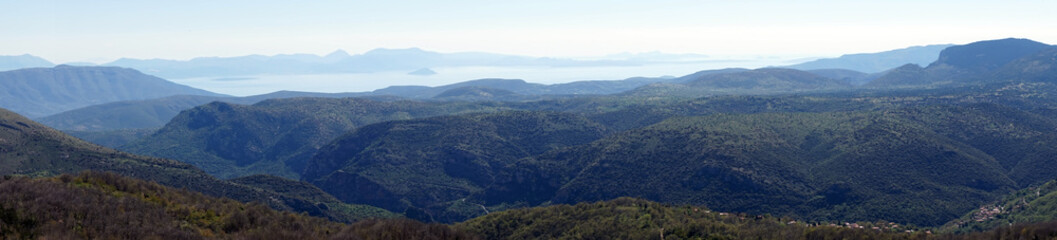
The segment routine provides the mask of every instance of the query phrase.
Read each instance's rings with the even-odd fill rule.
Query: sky
[[[341,49],[354,54],[377,48],[403,48],[416,47],[439,52],[477,51],[543,57],[585,57],[627,52],[695,53],[716,56],[835,56],[851,53],[876,52],[920,45],[970,42],[1011,37],[1026,38],[1050,44],[1057,44],[1057,1],[751,1],[666,0],[634,1],[569,0],[497,1],[457,0],[435,1],[206,1],[192,0],[170,1],[73,1],[45,0],[23,1],[0,0],[0,55],[33,54],[57,63],[74,62],[109,62],[123,57],[145,59],[188,59],[196,57],[307,53],[323,55]]]

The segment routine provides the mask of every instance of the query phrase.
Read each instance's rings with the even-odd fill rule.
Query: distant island
[[[410,75],[425,76],[434,75],[438,73],[428,68],[422,68],[411,72],[406,73]]]

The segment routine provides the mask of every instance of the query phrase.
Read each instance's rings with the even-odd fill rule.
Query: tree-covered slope
[[[97,131],[87,131],[65,130],[63,132],[88,142],[102,146],[116,149],[138,139],[148,136],[154,133],[158,129],[121,129],[117,130]]]
[[[880,73],[869,74],[852,70],[844,69],[816,69],[812,70],[805,70],[808,72],[827,78],[839,80],[846,82],[854,86],[859,86],[876,78],[880,76]]]
[[[1007,226],[965,234],[935,233],[931,230],[885,221],[857,222],[817,222],[785,217],[713,211],[704,206],[672,205],[631,198],[620,198],[609,201],[517,209],[493,213],[453,225],[428,224],[406,219],[369,219],[346,225],[300,214],[277,211],[255,203],[247,204],[223,198],[217,198],[110,173],[84,172],[79,174],[44,178],[5,176],[0,181],[0,238],[11,239],[288,239],[628,239],[1048,239],[1057,236],[1053,222]]]
[[[554,151],[521,160],[500,172],[498,182],[470,200],[489,206],[521,202],[531,205],[552,201],[571,203],[630,196],[672,203],[695,203],[729,211],[792,214],[812,219],[853,220],[881,219],[927,225],[940,224],[1015,188],[1054,178],[1052,151],[1046,144],[1057,139],[1051,132],[1057,125],[1053,121],[1028,112],[991,104],[904,107],[864,112],[718,114],[696,117],[675,117],[651,126],[612,135],[588,144]]]
[[[977,203],[991,199],[1015,186],[991,157],[971,147],[934,133],[929,128],[883,112],[851,113],[721,115],[671,119],[649,127],[620,134],[572,150],[540,156],[534,161],[562,163],[582,167],[571,169],[574,174],[554,195],[557,202],[581,202],[625,196],[640,197],[664,202],[705,204],[716,209],[760,213],[788,213],[820,219],[847,219],[851,220],[882,219],[920,224],[938,224],[972,207],[968,202]],[[893,200],[906,204],[892,204]]]
[[[821,222],[767,215],[754,215],[714,211],[704,206],[663,204],[635,198],[619,198],[607,201],[579,203],[574,205],[559,204],[550,206],[508,210],[489,214],[453,225],[457,229],[477,234],[485,239],[784,239],[942,239],[947,240],[966,239],[1057,239],[1057,221],[1015,224],[963,233],[950,233],[887,221],[843,222]]]
[[[181,95],[153,99],[121,101],[89,106],[62,112],[37,119],[41,123],[60,130],[91,131],[101,131],[123,129],[137,129],[158,128],[163,126],[181,111],[215,101],[231,99],[228,97],[185,95]]]
[[[1026,224],[1053,221],[1057,218],[1057,181],[1052,180],[1041,184],[1026,188],[1008,195],[997,201],[983,205],[969,213],[944,225],[942,229],[948,232],[962,233],[983,231],[999,227],[1017,224]]]
[[[181,95],[141,100],[133,100],[114,102],[88,106],[59,113],[36,119],[40,122],[51,127],[62,130],[67,130],[101,132],[122,129],[160,128],[181,112],[210,102],[217,101],[239,104],[251,104],[269,99],[307,97],[339,98],[360,96],[364,93],[324,93],[285,91],[279,91],[271,93],[242,97],[202,96],[190,95]],[[361,96],[364,98],[382,101],[394,100],[399,98],[388,96]]]
[[[362,220],[380,218],[395,218],[401,216],[377,207],[366,205],[345,203],[315,186],[306,182],[298,181],[267,175],[252,175],[229,180],[229,182],[273,192],[287,199],[287,205],[291,205],[295,209],[303,209],[314,212],[306,212],[313,216],[321,216],[334,221],[350,223]]]
[[[828,90],[849,89],[852,85],[848,82],[843,80],[827,78],[811,73],[799,70],[778,68],[762,68],[748,71],[729,71],[683,77],[677,83],[659,83],[645,86],[623,93],[632,96],[696,96],[742,94],[768,94],[819,91]]]
[[[1038,65],[1015,64],[1023,58],[1030,58],[1048,49],[1055,48],[1053,46],[1026,39],[1015,39],[1011,38],[976,42],[968,44],[949,47],[943,50],[936,61],[923,68],[912,63],[890,71],[886,74],[864,85],[869,88],[909,88],[957,86],[1008,81],[1012,78],[1020,78],[1018,71],[1029,71],[1040,68]],[[1056,60],[1052,59],[1037,59],[1051,64]],[[1014,66],[1005,67],[1010,64]]]
[[[777,68],[763,68],[744,72],[708,75],[698,78],[685,83],[685,85],[692,87],[698,87],[718,89],[738,89],[764,91],[799,91],[808,90],[831,89],[849,87],[848,83],[833,79],[827,78],[807,72],[798,70]]]
[[[483,190],[495,182],[500,169],[506,168],[520,158],[536,155],[547,151],[589,142],[604,136],[604,127],[575,114],[513,111],[494,113],[436,117],[414,120],[383,122],[362,127],[324,147],[313,157],[302,177],[347,202],[375,205],[398,212],[410,208],[430,208],[426,211],[440,221],[457,221],[480,214],[482,209],[472,209],[471,213],[450,212],[449,206]]]
[[[712,211],[705,207],[688,205],[675,206],[633,198],[619,198],[608,201],[509,210],[490,214],[456,224],[456,228],[479,234],[488,239],[703,239],[925,239],[929,237],[924,231],[894,224],[885,224],[880,222],[860,223],[853,225],[820,225],[816,222],[806,222],[795,219]]]
[[[12,112],[0,109],[0,175],[51,176],[67,173],[75,173],[87,170],[111,172],[130,177],[142,179],[177,188],[184,188],[217,197],[224,197],[246,202],[256,201],[277,209],[311,213],[316,216],[327,217],[337,220],[366,218],[373,215],[327,208],[327,202],[320,202],[300,196],[280,193],[275,189],[261,188],[220,180],[190,165],[172,160],[139,156],[113,150],[88,143],[32,121]]]
[[[347,225],[301,214],[273,210],[259,203],[244,203],[225,198],[218,198],[182,189],[177,189],[111,173],[85,172],[78,175],[64,175],[48,178],[34,178],[6,176],[0,179],[0,238],[9,239],[479,239],[476,235],[437,224],[427,224],[406,220],[371,219]]]
[[[217,94],[170,82],[132,69],[112,67],[78,67],[61,65],[53,68],[31,68],[0,72],[0,85],[4,86],[0,91],[0,106],[32,118],[45,116],[69,110],[92,105],[125,100],[149,99],[177,95],[193,95],[220,96]]]
[[[116,171],[129,176],[146,178],[164,183],[181,184],[192,184],[196,181],[178,180],[178,177],[209,178],[200,171],[189,165],[175,161],[155,158],[142,157],[120,152],[90,144],[34,122],[15,113],[0,109],[0,156],[3,164],[0,164],[0,173],[36,176],[46,176],[64,173],[73,173],[86,170]]]
[[[1012,61],[1035,53],[1054,46],[1027,39],[1008,38],[994,40],[980,41],[964,45],[953,46],[943,49],[938,59],[929,65],[929,67],[947,66],[980,72],[986,72],[995,70]]]
[[[361,128],[319,152],[304,175],[309,180],[346,201],[388,205],[390,210],[425,205],[466,197],[468,202],[490,207],[514,205],[529,206],[551,202],[572,203],[630,196],[670,203],[704,204],[727,211],[790,214],[812,219],[847,220],[870,220],[881,219],[927,225],[940,224],[1013,189],[1056,177],[1052,168],[1057,166],[1049,157],[1055,152],[1045,143],[1057,141],[1055,121],[1022,110],[991,104],[931,105],[920,99],[905,102],[899,98],[859,99],[808,97],[724,97],[702,99],[666,106],[657,111],[617,111],[615,116],[591,115],[591,120],[610,126],[623,126],[612,119],[657,117],[663,120],[643,120],[647,127],[619,127],[623,131],[590,143],[528,154],[504,150],[555,139],[497,145],[486,124],[471,124],[461,117],[446,117],[376,124]],[[491,159],[505,164],[481,163],[451,173],[449,165],[435,165],[466,157],[452,156],[451,148],[471,152],[471,159]],[[350,186],[371,194],[343,196],[349,190],[334,186]],[[529,121],[510,124],[512,129],[538,129]],[[462,190],[431,193],[420,187]],[[472,130],[458,126],[479,126]],[[846,111],[858,109],[876,109],[869,111]],[[333,181],[340,175],[346,181]]]
[[[1057,121],[1051,118],[1005,106],[987,103],[977,103],[954,106],[930,106],[899,109],[888,113],[908,119],[918,124],[928,127],[930,131],[950,139],[970,146],[994,158],[1006,175],[1020,186],[1033,185],[1057,178],[1057,142],[1057,131]]]
[[[1015,60],[995,70],[993,78],[1000,80],[1010,80],[1021,83],[1035,83],[1042,82],[1053,83],[1057,82],[1057,46],[1055,46]]]
[[[197,166],[209,173],[224,178],[258,174],[268,174],[298,179],[308,159],[323,145],[357,127],[371,123],[464,112],[485,111],[498,108],[492,104],[462,103],[432,103],[405,101],[385,102],[353,98],[336,99],[326,98],[291,98],[267,100],[253,105],[243,105],[220,102],[215,102],[182,112],[156,133],[121,148],[134,153],[178,160]]]
[[[106,239],[110,238],[145,239],[271,238],[318,239],[341,229],[341,225],[324,219],[277,211],[260,204],[247,204],[236,201],[211,197],[195,192],[174,189],[153,183],[108,173],[87,172],[76,176],[66,175],[52,178],[32,179],[24,177],[4,177],[0,182],[0,237],[14,239]]]

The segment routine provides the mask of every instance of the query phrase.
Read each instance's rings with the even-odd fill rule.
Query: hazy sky
[[[834,56],[845,53],[875,52],[917,45],[967,42],[1010,37],[1028,38],[1051,44],[1057,43],[1057,1],[725,1],[677,0],[624,1],[567,0],[501,1],[450,0],[442,1],[204,1],[192,0],[170,1],[0,1],[0,55],[34,54],[59,63],[73,61],[110,61],[121,57],[181,59],[203,56],[235,56],[253,54],[306,53],[325,54],[341,48],[351,53],[361,53],[374,48],[396,48],[417,47],[440,52],[480,51],[537,56],[565,57],[606,55],[611,53],[656,51],[718,55]]]

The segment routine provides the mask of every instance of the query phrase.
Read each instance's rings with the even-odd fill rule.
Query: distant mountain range
[[[657,94],[678,92],[683,95],[694,95],[709,91],[719,93],[728,92],[755,93],[799,91],[850,87],[849,82],[864,78],[869,75],[848,70],[827,74],[836,70],[818,70],[825,73],[820,75],[789,69],[764,69],[752,71],[745,69],[722,69],[702,71],[677,78],[632,78],[621,80],[605,80],[583,81],[548,85],[528,82],[518,79],[482,79],[435,87],[417,86],[393,86],[369,92],[339,93],[318,93],[285,91],[245,97],[197,96],[188,95],[142,100],[121,101],[90,106],[38,118],[40,122],[57,129],[80,131],[103,131],[125,129],[159,128],[181,111],[214,101],[242,104],[251,104],[267,99],[301,97],[328,97],[332,98],[355,97],[386,101],[401,99],[427,101],[522,101],[569,98],[584,96],[614,94],[631,91],[631,94]],[[742,79],[741,86],[733,87],[733,82],[725,83],[728,79]],[[657,86],[634,90],[639,87],[660,82]],[[755,78],[772,74],[770,80]],[[692,83],[691,88],[683,83]],[[717,77],[705,78],[712,75]],[[763,85],[749,87],[756,84]]]
[[[149,74],[165,78],[214,77],[280,74],[361,73],[387,71],[398,71],[413,72],[417,70],[440,67],[479,66],[500,67],[523,66],[569,67],[584,66],[627,66],[672,63],[689,63],[720,60],[703,54],[673,54],[658,52],[612,54],[598,58],[570,59],[524,56],[478,52],[441,53],[414,48],[400,49],[387,49],[379,48],[360,54],[353,55],[341,50],[322,56],[310,54],[251,55],[234,57],[201,57],[188,60],[146,59],[121,58],[115,61],[97,65],[133,68]],[[821,59],[785,67],[800,70],[845,69],[868,73],[876,73],[910,63],[923,66],[935,60],[941,50],[952,45],[930,45],[873,53],[850,54],[835,58]],[[56,65],[42,58],[26,54],[18,56],[0,56],[0,71],[34,67],[50,67]],[[66,65],[85,66],[97,66],[91,63],[66,63]]]
[[[19,83],[6,80],[7,93],[0,92],[0,99],[6,100],[0,105],[34,118],[38,118],[77,108],[120,101],[130,101],[74,111],[39,120],[51,126],[66,130],[109,130],[123,128],[157,128],[181,110],[216,100],[247,104],[273,97],[284,97],[270,94],[241,98],[228,98],[205,91],[157,87],[113,85],[115,89],[88,89],[92,83],[71,84],[67,82],[58,85],[42,86],[56,81],[71,81],[76,77],[88,79],[88,75],[55,75],[72,71],[118,71],[114,68],[73,67],[65,65],[51,70],[23,70],[0,74],[0,80],[22,78]],[[658,52],[607,56],[610,60],[577,61],[547,58],[536,58],[484,53],[439,53],[413,49],[378,49],[359,55],[350,55],[342,50],[323,56],[300,54],[265,56],[259,55],[225,58],[198,58],[187,61],[122,59],[105,65],[123,65],[161,74],[228,75],[267,73],[297,73],[327,71],[372,71],[380,69],[401,69],[419,66],[518,65],[543,65],[566,66],[588,64],[642,64],[647,62],[692,61],[704,59],[709,56],[693,54],[667,54]],[[653,83],[685,83],[703,73],[731,73],[748,69],[730,69],[715,71],[704,71],[675,79],[655,78],[634,78],[610,81],[584,81],[548,85],[528,83],[521,80],[483,79],[437,87],[407,86],[395,86],[370,92],[335,94],[321,94],[284,92],[285,97],[308,96],[323,96],[340,97],[389,95],[404,98],[430,100],[496,100],[511,101],[538,100],[542,96],[609,94],[622,92]],[[819,60],[814,62],[841,63],[848,66],[870,62],[906,62],[917,56],[947,45],[931,45],[871,54],[854,54],[835,59]],[[682,85],[657,85],[661,88],[646,91],[694,94],[758,93],[775,92],[779,89],[765,86],[755,90],[744,88],[729,88],[733,82],[713,86],[695,85],[699,90],[682,89]],[[857,86],[881,77],[884,73],[868,74],[848,69],[815,69],[808,72],[829,79],[834,79]],[[29,55],[0,57],[7,62],[19,63],[11,66],[50,66],[51,62]],[[122,87],[153,90],[131,93],[108,93]],[[134,74],[126,71],[126,78],[153,78],[138,72]],[[893,77],[913,69],[894,70]],[[43,87],[62,90],[54,92],[40,92]],[[806,63],[793,68],[811,68],[814,63]],[[757,84],[777,84],[760,82],[755,77],[746,76]],[[196,96],[172,97],[175,95],[200,95]],[[713,82],[719,83],[727,81],[721,79]],[[103,75],[92,75],[99,79]],[[27,74],[35,71],[39,74]]]
[[[810,91],[864,88],[901,88],[930,85],[929,73],[913,62],[903,66],[872,74],[846,69],[819,69],[803,71],[775,68],[753,70],[745,69],[708,70],[676,78],[632,78],[621,80],[599,81],[582,81],[547,85],[527,82],[516,79],[482,79],[435,87],[415,86],[394,86],[369,92],[326,94],[287,91],[241,98],[213,96],[177,96],[152,99],[123,101],[73,110],[38,120],[58,129],[88,131],[111,130],[126,128],[159,128],[180,111],[213,101],[221,101],[243,104],[250,104],[269,98],[314,96],[321,97],[385,97],[435,101],[481,101],[522,101],[621,93],[639,96],[694,96],[736,94],[769,94]],[[948,45],[931,45],[924,47],[915,47],[873,54],[853,54],[844,59],[834,59],[830,62],[894,61],[901,56],[913,56],[909,53],[931,51]],[[283,59],[319,63],[336,62],[352,57],[343,52],[337,52],[324,57],[309,55],[281,55],[273,57],[258,56],[246,59]],[[420,55],[426,51],[412,50],[378,50],[364,55],[376,59],[400,59],[392,56]],[[479,54],[427,54],[438,58],[482,59],[497,55]],[[1016,75],[1023,78],[1028,74],[1016,71],[1027,68],[1013,66],[1000,69],[994,66],[979,71],[1007,71],[1006,75]],[[956,68],[940,59],[930,71],[945,71]],[[1035,43],[1020,52],[1030,52],[1049,45]],[[1031,73],[1038,78],[1053,76],[1038,68],[1031,68],[1042,72]],[[1012,61],[1008,56],[1003,60],[991,60],[991,65]],[[955,46],[953,58],[963,58],[957,56],[960,46]],[[235,59],[212,59],[218,62],[235,61]],[[1039,56],[1035,63],[1021,63],[1032,64],[1045,60],[1045,56]],[[965,46],[970,47],[992,41],[985,41]],[[1013,39],[995,41],[1023,41]],[[936,74],[947,76],[946,72]]]
[[[252,104],[266,99],[304,97],[327,97],[331,98],[356,97],[386,101],[403,99],[410,100],[443,101],[519,101],[591,95],[613,94],[629,90],[651,83],[669,81],[674,79],[660,78],[632,78],[623,80],[615,80],[581,81],[568,83],[547,85],[527,82],[519,79],[482,79],[435,87],[415,86],[394,86],[369,92],[339,93],[319,93],[287,91],[244,97],[182,95],[143,100],[132,100],[106,103],[70,110],[36,119],[49,126],[62,130],[93,131],[125,129],[159,128],[180,112],[209,102],[218,101],[241,104]]]
[[[202,57],[184,61],[157,59],[148,60],[123,58],[103,65],[135,68],[149,74],[170,78],[233,76],[271,74],[359,73],[387,71],[399,71],[410,72],[423,69],[442,67],[477,66],[503,67],[520,66],[572,67],[583,66],[630,66],[650,64],[677,63],[690,63],[717,60],[701,54],[668,54],[659,52],[614,54],[602,58],[581,60],[541,57],[533,57],[477,52],[443,53],[428,51],[417,48],[407,49],[375,49],[362,54],[352,55],[340,50],[324,56],[305,54],[276,55],[272,56],[254,55],[235,57]],[[941,50],[952,45],[927,45],[874,53],[850,54],[835,58],[821,59],[785,67],[802,70],[833,69],[847,69],[867,73],[876,73],[909,63],[922,65],[926,65],[936,60]]]
[[[0,71],[4,71],[27,68],[53,67],[55,64],[48,61],[42,58],[35,56],[27,54],[15,56],[0,56]]]
[[[959,86],[989,82],[1000,82],[1018,79],[1046,77],[1045,71],[1053,71],[1054,67],[1048,64],[1053,60],[1045,58],[1054,55],[1052,51],[1043,51],[1057,47],[1026,39],[1011,39],[1005,39],[975,42],[965,45],[954,46],[944,49],[937,60],[923,68],[917,65],[909,64],[890,70],[880,77],[865,84],[866,88],[907,88],[936,87],[948,85]]]
[[[149,99],[179,95],[226,96],[174,83],[127,68],[109,67],[78,67],[61,65],[53,68],[31,68],[0,72],[0,106],[30,117],[40,117],[78,108],[117,101]]]
[[[473,66],[505,67],[520,66],[572,67],[581,66],[617,66],[638,65],[662,62],[693,62],[701,59],[668,54],[655,54],[612,60],[580,60],[542,57],[533,57],[477,52],[442,53],[423,50],[418,48],[406,49],[375,49],[362,54],[352,55],[340,50],[324,56],[305,54],[279,55],[272,56],[254,55],[235,57],[202,57],[184,61],[156,59],[145,60],[124,58],[103,65],[135,68],[149,74],[170,78],[237,76],[271,74],[311,74],[334,73],[363,73],[389,71],[401,71],[408,72],[427,68]]]
[[[940,45],[932,45],[911,47],[875,53],[869,53],[849,54],[834,58],[825,58],[788,66],[784,67],[793,69],[806,70],[831,69],[845,69],[868,73],[877,73],[907,64],[913,64],[925,66],[937,60],[941,51],[953,45],[949,44],[942,44]]]

